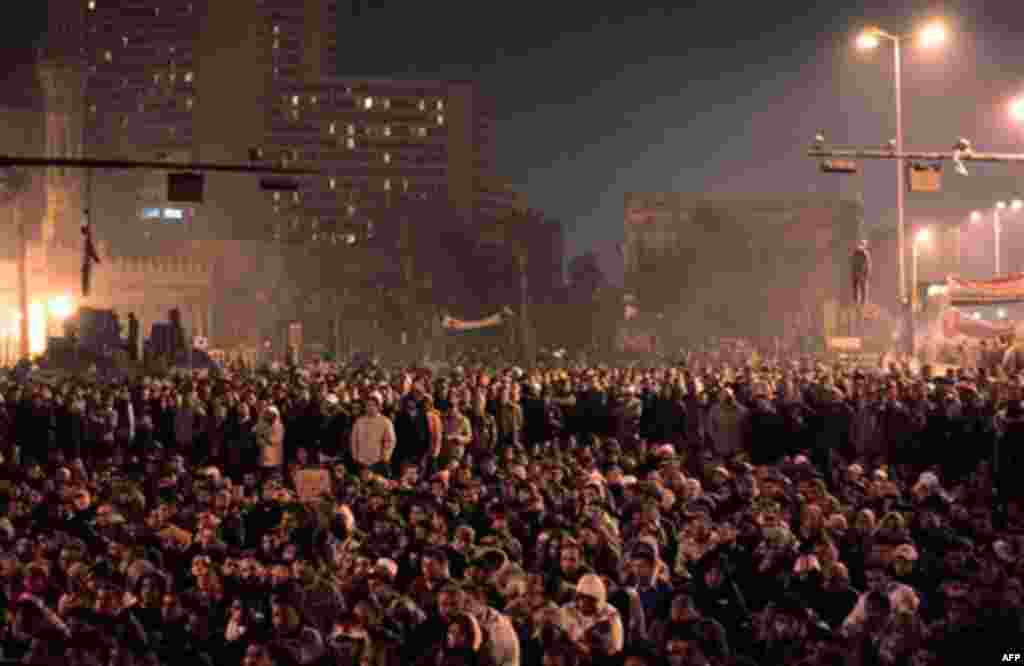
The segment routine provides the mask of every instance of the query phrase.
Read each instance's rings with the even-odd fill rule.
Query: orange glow
[[[46,346],[46,313],[42,304],[38,302],[32,302],[29,308],[29,345],[30,353],[34,355],[44,353]]]
[[[73,301],[69,295],[60,295],[50,299],[48,303],[48,308],[50,315],[60,320],[66,319],[74,314],[75,308]]]

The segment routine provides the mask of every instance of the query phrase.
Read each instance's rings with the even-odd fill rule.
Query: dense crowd
[[[111,666],[166,663],[239,664],[246,666],[591,666],[688,666],[746,664],[945,664],[1021,650],[1024,519],[1018,483],[1024,423],[1022,379],[995,372],[912,373],[906,368],[867,369],[807,361],[732,365],[692,361],[649,368],[564,364],[525,369],[474,364],[400,368],[332,365],[257,370],[244,368],[110,384],[87,378],[6,380],[0,412],[0,612],[4,612],[1,658],[36,663]]]

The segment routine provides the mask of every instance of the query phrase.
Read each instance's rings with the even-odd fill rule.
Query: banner
[[[949,308],[942,314],[942,333],[947,338],[955,338],[961,336],[973,338],[993,338],[1013,334],[1015,329],[1015,323],[999,324],[983,320],[966,317],[958,310],[954,308]]]
[[[496,327],[502,325],[508,317],[513,316],[513,312],[507,307],[500,312],[483,319],[475,320],[464,320],[458,319],[445,315],[442,320],[442,328],[447,331],[454,332],[471,331]]]
[[[862,348],[862,339],[859,337],[843,337],[831,336],[826,338],[826,343],[827,347],[830,351],[845,352],[859,352]]]
[[[987,280],[968,280],[952,275],[947,277],[947,287],[946,294],[952,305],[981,305],[1020,302],[1024,300],[1024,274],[1018,273]]]

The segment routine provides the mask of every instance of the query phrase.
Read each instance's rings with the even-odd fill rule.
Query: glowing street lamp
[[[1013,212],[1019,212],[1024,206],[1024,202],[1020,199],[1014,199],[1011,203],[1010,207]]]
[[[970,219],[972,223],[977,223],[981,221],[983,216],[980,211],[975,210],[970,213]]]
[[[918,42],[921,47],[926,48],[934,48],[943,45],[947,39],[947,30],[945,24],[939,21],[933,21],[922,28],[918,35]]]
[[[917,232],[915,239],[915,243],[919,245],[927,245],[930,243],[931,237],[930,231],[927,229],[922,229]]]
[[[1010,114],[1012,119],[1018,122],[1024,123],[1024,95],[1011,101],[1010,106]]]
[[[916,351],[913,309],[913,305],[907,297],[907,290],[905,266],[906,248],[905,204],[905,162],[901,159],[896,159],[896,166],[898,267],[899,273],[899,291],[900,299],[906,310],[908,325],[908,345],[912,354]],[[896,124],[895,153],[903,154],[903,125],[902,118],[901,49],[902,37],[890,34],[877,27],[869,27],[858,36],[855,46],[862,52],[877,49],[883,39],[893,43],[893,62]],[[917,35],[917,43],[924,48],[935,48],[946,41],[947,33],[945,25],[937,21],[932,21],[925,25]],[[916,281],[912,287],[916,291]]]
[[[58,320],[62,321],[70,317],[74,312],[74,305],[69,295],[62,295],[51,298],[48,304],[48,311],[51,316]]]

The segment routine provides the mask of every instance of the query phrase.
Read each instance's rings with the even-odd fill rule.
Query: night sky
[[[519,1],[505,2],[363,0],[341,16],[341,75],[415,76],[477,79],[496,104],[497,169],[528,196],[530,203],[568,226],[570,256],[597,247],[606,257],[621,239],[624,193],[663,190],[744,194],[864,193],[869,225],[890,216],[896,198],[892,163],[871,162],[863,177],[824,176],[804,153],[817,130],[823,129],[831,142],[878,145],[895,136],[889,47],[870,54],[857,53],[851,46],[858,27],[871,21],[891,32],[907,33],[930,16],[949,20],[952,42],[937,52],[922,52],[907,44],[904,71],[904,125],[908,148],[948,149],[959,135],[969,137],[978,149],[1000,151],[1021,150],[1024,128],[1009,121],[1007,101],[1024,90],[1024,44],[1011,29],[1024,23],[1024,3],[1001,0],[896,3],[877,0],[819,2],[723,0],[684,3]],[[969,181],[947,174],[945,194],[926,200],[914,196],[908,203],[908,216],[962,217],[980,199],[1012,196],[1017,185],[1009,167],[975,169]],[[3,52],[21,51],[39,17],[2,22]]]

